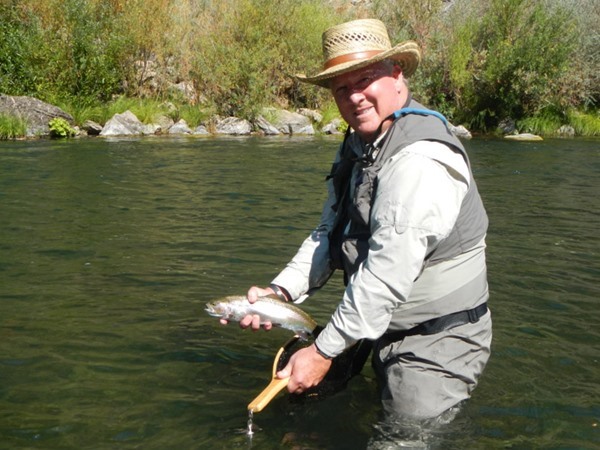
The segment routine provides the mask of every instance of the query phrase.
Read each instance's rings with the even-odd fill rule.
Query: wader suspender
[[[348,140],[351,134],[348,126],[341,149],[341,159],[333,165],[330,175],[325,180],[333,179],[334,189],[336,197],[336,204],[332,207],[336,213],[336,218],[329,239],[330,260],[332,269],[344,269],[342,246],[345,239],[345,231],[350,220],[349,210],[351,201],[350,190],[353,169],[356,163],[361,163],[367,167],[373,165],[376,159],[375,151],[382,148],[387,137],[383,138],[377,145],[367,144],[366,150],[362,156],[356,156],[347,145]],[[446,127],[448,123],[444,116],[438,112],[424,108],[404,107],[392,113],[383,120],[379,126],[377,135],[381,134],[382,125],[389,120],[395,121],[407,115],[411,114],[437,117]],[[346,285],[351,274],[344,270],[344,281]]]
[[[361,163],[367,166],[374,164],[377,156],[373,156],[377,148],[382,149],[389,134],[380,141],[377,147],[373,145],[367,145],[366,152],[360,157],[355,155],[347,142],[351,135],[349,127],[345,134],[340,153],[340,160],[334,164],[329,175],[326,179],[332,179],[337,203],[332,207],[336,213],[336,218],[329,237],[329,246],[331,266],[334,269],[344,269],[342,245],[345,238],[345,232],[350,220],[349,209],[351,200],[350,189],[352,173],[356,163]],[[487,311],[487,304],[482,304],[475,308],[429,320],[409,330],[384,334],[381,338],[392,341],[399,340],[414,334],[434,334],[463,324],[477,322]],[[405,107],[396,111],[382,121],[379,127],[378,136],[383,125],[388,119],[394,121],[411,114],[436,117],[447,127],[448,123],[445,117],[438,112],[423,108]],[[355,360],[351,370],[351,376],[359,372],[370,352],[372,344],[369,340],[363,339],[356,344],[360,350],[349,358]],[[344,270],[344,282],[347,286],[351,274]],[[382,155],[382,157],[392,157],[395,152],[391,155]],[[411,143],[411,141],[401,147],[398,151]],[[409,99],[407,105],[413,100]]]

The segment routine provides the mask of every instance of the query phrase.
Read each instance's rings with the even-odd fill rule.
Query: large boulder
[[[121,114],[116,114],[110,119],[106,123],[100,135],[103,136],[120,136],[143,135],[154,134],[159,129],[159,125],[145,125],[130,111],[128,110]]]
[[[263,113],[268,119],[271,124],[280,132],[284,134],[304,134],[313,135],[315,132],[310,118],[298,113],[296,113],[281,109],[269,108],[264,108]]]
[[[266,135],[277,135],[281,134],[279,130],[265,119],[261,114],[256,119],[254,123],[255,127],[261,132]]]
[[[50,134],[50,130],[48,124],[53,118],[61,118],[67,121],[71,126],[73,123],[73,117],[58,107],[44,102],[34,97],[20,96],[11,96],[0,94],[0,115],[15,116],[27,121],[27,136],[46,136]]]
[[[252,130],[252,126],[250,122],[244,119],[233,117],[229,117],[222,119],[217,119],[215,127],[216,134],[237,135],[247,135],[251,134]]]

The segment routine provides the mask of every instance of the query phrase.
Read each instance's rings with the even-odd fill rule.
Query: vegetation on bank
[[[562,125],[571,125],[579,135],[600,135],[598,104],[600,98],[598,28],[600,13],[596,0],[423,0],[374,0],[354,6],[347,0],[61,0],[0,0],[0,94],[29,95],[56,105],[73,115],[78,125],[88,118],[103,123],[115,113],[130,109],[143,121],[151,121],[156,114],[165,112],[175,119],[184,118],[193,126],[214,115],[254,118],[264,106],[320,109],[330,118],[336,112],[328,91],[297,82],[291,74],[317,72],[321,66],[321,32],[330,25],[355,18],[376,17],[387,23],[393,43],[406,39],[416,40],[423,48],[424,60],[410,84],[416,98],[446,115],[454,124],[463,124],[473,131],[491,132],[506,118],[514,119],[520,131],[552,135]],[[182,81],[194,88],[190,97],[174,87]],[[9,121],[0,117],[0,128]],[[18,126],[11,122],[11,134]]]

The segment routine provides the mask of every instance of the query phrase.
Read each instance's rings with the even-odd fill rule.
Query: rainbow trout
[[[268,296],[259,297],[255,303],[250,303],[245,296],[230,296],[206,304],[206,310],[209,315],[232,321],[238,322],[248,314],[259,315],[261,325],[270,321],[273,325],[294,331],[301,338],[306,339],[314,331],[317,326],[316,321],[305,312],[293,304],[278,299],[274,297]]]

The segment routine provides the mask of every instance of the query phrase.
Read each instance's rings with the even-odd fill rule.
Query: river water
[[[248,403],[269,383],[274,352],[291,336],[285,329],[254,333],[231,324],[225,328],[203,311],[206,302],[218,297],[245,293],[250,284],[266,284],[281,269],[317,221],[324,196],[324,183],[338,138],[198,138],[90,139],[62,141],[0,142],[0,449],[130,449],[279,448],[364,449],[378,427],[379,407],[373,373],[369,366],[346,390],[320,402],[294,404],[282,393],[253,419],[257,429],[251,440],[245,434]],[[600,141],[577,139],[522,143],[477,139],[467,143],[476,177],[489,214],[488,257],[494,329],[493,353],[479,387],[455,421],[428,437],[430,448],[600,448],[600,239]],[[302,307],[324,324],[338,301],[343,282],[336,276],[328,286]]]

